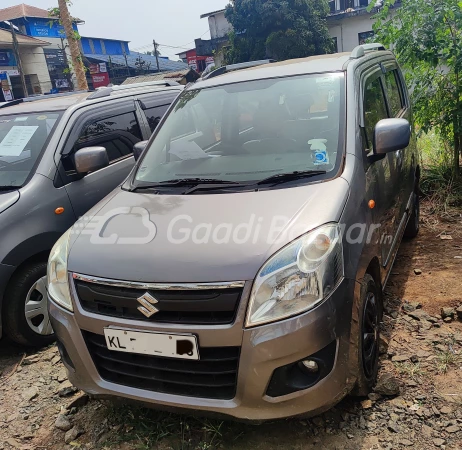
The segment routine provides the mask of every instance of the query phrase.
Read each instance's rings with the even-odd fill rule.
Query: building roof
[[[133,77],[128,78],[121,84],[124,85],[138,83],[165,80],[180,82],[187,74],[194,71],[191,69],[182,70],[173,72],[168,72],[157,74],[151,74]],[[197,74],[197,78],[199,78],[199,74]]]
[[[176,54],[176,55],[180,55],[185,54],[188,52],[193,51],[191,50],[196,50],[196,48],[192,48],[192,49],[181,51],[183,52],[177,53]]]
[[[206,13],[201,15],[200,18],[204,18],[215,15],[220,13],[225,12],[225,9],[219,9],[221,10],[217,10],[212,12]]]
[[[27,17],[40,18],[54,19],[49,15],[49,11],[44,9],[39,8],[22,3],[18,5],[2,9],[0,9],[0,21],[11,20]],[[82,23],[81,19],[73,18],[78,23]]]
[[[18,44],[20,46],[30,46],[41,47],[50,45],[49,42],[44,41],[28,36],[22,34],[16,33]],[[13,37],[11,31],[0,28],[0,44],[7,45],[13,45]]]
[[[128,43],[131,41],[126,40],[110,38],[103,37],[87,36],[81,36],[81,38],[92,39],[108,41],[121,42]]]
[[[91,54],[84,54],[85,57],[92,60],[96,60],[102,62],[107,62],[111,61],[112,64],[123,66],[127,65],[131,68],[137,68],[136,62],[138,57],[141,57],[146,63],[150,65],[151,70],[157,70],[157,62],[155,56],[132,52],[126,55],[126,60],[124,55]],[[176,71],[186,69],[188,68],[187,63],[179,62],[159,58],[159,65],[160,71]]]

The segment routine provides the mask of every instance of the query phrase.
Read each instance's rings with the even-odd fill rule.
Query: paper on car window
[[[20,156],[26,146],[36,131],[40,127],[36,126],[13,126],[8,133],[0,143],[0,156]]]
[[[179,140],[171,142],[170,147],[170,153],[178,157],[183,160],[199,159],[204,158],[208,158],[209,156],[197,143],[193,141],[182,140]]]

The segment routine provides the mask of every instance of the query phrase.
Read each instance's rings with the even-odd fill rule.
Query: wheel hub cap
[[[49,318],[47,304],[46,276],[41,278],[32,286],[27,295],[25,305],[25,317],[30,328],[37,334],[46,336],[53,334],[53,332]]]

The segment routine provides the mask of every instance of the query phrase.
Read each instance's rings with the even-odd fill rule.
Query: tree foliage
[[[416,121],[425,131],[435,128],[452,149],[453,173],[456,178],[459,174],[459,163],[462,150],[462,2],[458,0],[402,0],[400,7],[395,7],[395,0],[385,0],[382,8],[375,16],[374,30],[376,34],[376,40],[392,46],[405,71],[408,82],[411,87]]]
[[[225,54],[225,59],[230,63],[234,63],[262,59],[268,57],[281,60],[328,53],[333,51],[333,44],[328,32],[326,19],[329,9],[327,0],[232,0],[226,8],[225,16],[232,25],[234,30],[230,33],[230,45]]]

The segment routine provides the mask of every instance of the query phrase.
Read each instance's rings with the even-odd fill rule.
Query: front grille
[[[111,351],[107,348],[104,336],[82,331],[85,340],[90,354],[101,377],[106,380],[117,384],[162,393],[214,399],[231,399],[235,397],[240,347],[203,347],[199,349],[200,360],[185,360]]]
[[[134,289],[122,287],[116,287],[86,282],[79,280],[74,280],[79,301],[84,311],[115,317],[165,323],[198,324],[228,324],[234,321],[243,288],[212,289],[200,290],[152,290]],[[159,301],[154,306],[160,311],[148,318],[137,309],[141,305],[136,300],[143,295],[147,292]]]

